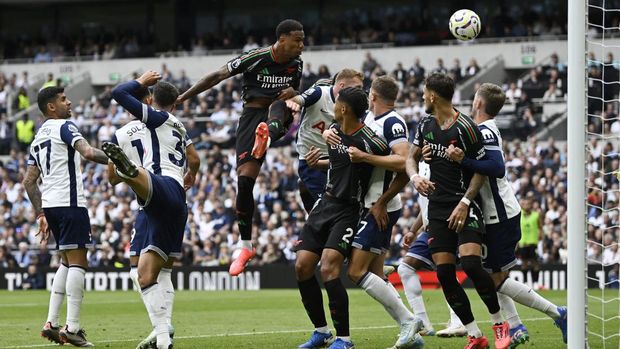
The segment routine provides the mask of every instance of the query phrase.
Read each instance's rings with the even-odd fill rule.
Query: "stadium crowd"
[[[64,28],[44,31],[34,34],[7,32],[1,36],[0,59],[26,59],[35,63],[58,61],[70,56],[79,59],[86,57],[97,60],[118,58],[151,57],[160,52],[174,52],[178,55],[203,55],[214,50],[231,50],[246,49],[269,44],[273,35],[271,25],[262,27],[255,21],[225,24],[213,31],[201,32],[197,31],[189,35],[180,35],[177,42],[159,42],[153,33],[133,29],[125,30],[104,25],[73,33]],[[337,16],[328,13],[317,13],[322,19],[321,24],[313,20],[304,21],[307,46],[388,43],[401,46],[411,45],[436,44],[450,36],[444,21],[437,21],[437,13],[421,3],[408,5],[396,4],[385,4],[379,7],[363,6],[353,9],[342,9]],[[528,11],[504,2],[504,4],[479,4],[475,10],[487,20],[481,37],[512,37],[558,35],[566,34],[566,7],[539,3]],[[309,16],[321,10],[307,8]],[[448,18],[450,13],[444,13],[443,17]]]
[[[179,106],[178,115],[185,118],[188,134],[192,138],[201,157],[201,168],[194,187],[188,192],[189,218],[185,233],[183,258],[178,264],[210,266],[228,265],[240,234],[234,220],[233,206],[236,188],[234,166],[234,128],[242,107],[240,96],[240,81],[234,78],[226,81],[223,85]],[[566,146],[551,139],[540,140],[530,137],[505,142],[507,175],[518,197],[531,196],[544,218],[542,239],[539,244],[539,255],[544,263],[567,263],[566,237],[567,225]],[[257,207],[253,238],[258,245],[258,256],[251,262],[255,264],[290,263],[296,258],[292,249],[306,219],[297,190],[296,154],[293,142],[298,124],[294,124],[286,137],[270,150],[254,191]],[[58,265],[58,258],[47,248],[37,246],[35,218],[21,183],[25,170],[27,144],[10,148],[9,158],[0,165],[0,268],[27,267],[32,264],[41,267]],[[127,185],[109,186],[104,166],[87,163],[82,174],[92,226],[92,236],[97,245],[89,254],[90,266],[111,266],[120,268],[128,266],[129,245],[137,202]],[[84,135],[94,144],[109,140],[117,128],[130,120],[129,115],[111,99],[111,88],[106,88],[103,92],[87,101],[79,101],[73,105],[73,117]],[[441,58],[436,68],[426,69],[417,63],[408,69],[399,64],[391,73],[402,85],[399,111],[407,121],[411,136],[424,112],[421,98],[421,82],[427,72],[445,69],[458,81],[474,75],[479,69],[475,60],[462,69],[457,61],[452,68],[444,68]],[[616,211],[606,212],[593,208],[588,212],[590,237],[603,243],[588,246],[588,259],[611,264],[620,262],[619,248],[602,248],[618,241],[619,216]],[[612,175],[597,176],[595,171],[603,169],[608,173],[618,168],[618,143],[592,141],[589,162],[591,188],[618,189],[618,178]],[[409,185],[401,196],[404,205],[403,214],[394,229],[388,261],[395,264],[404,254],[401,239],[418,213],[417,195]],[[549,86],[559,77],[553,71],[566,71],[556,56],[549,65],[535,69]],[[309,64],[303,74],[302,89],[312,85],[318,78],[330,78],[333,74],[324,65],[315,72]],[[590,203],[608,208],[617,206],[617,195],[602,195],[600,190],[592,190],[587,197]],[[525,81],[521,84],[506,83],[507,102],[519,104],[530,82]],[[192,84],[181,70],[177,75],[164,65],[161,74],[184,91]],[[362,69],[369,80],[386,73],[369,53]],[[619,129],[620,120],[616,117],[607,123],[610,129]],[[0,134],[0,141],[11,145],[10,135]],[[4,119],[0,125],[0,132],[6,127]],[[39,117],[33,124],[39,125],[43,120]]]

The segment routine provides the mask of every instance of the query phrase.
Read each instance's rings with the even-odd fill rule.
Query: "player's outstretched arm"
[[[403,142],[391,146],[392,154],[388,155],[377,155],[364,152],[354,147],[349,147],[349,152],[352,162],[365,162],[377,167],[382,167],[393,172],[405,172],[405,165],[409,147],[407,142]]]
[[[460,163],[464,169],[490,177],[497,178],[503,178],[505,175],[505,163],[501,151],[485,149],[485,155],[482,159],[478,160],[467,157],[464,156],[464,152],[460,148],[450,145],[446,152],[450,159]]]
[[[82,139],[76,141],[74,145],[75,150],[79,152],[81,156],[88,160],[101,164],[108,164],[108,158],[102,150],[95,148],[90,146],[86,140]]]
[[[187,100],[212,87],[216,85],[220,82],[232,76],[228,69],[226,65],[216,71],[207,75],[202,78],[186,91],[177,98],[177,104],[183,103],[183,101]]]

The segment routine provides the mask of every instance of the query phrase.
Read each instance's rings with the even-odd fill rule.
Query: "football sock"
[[[59,326],[59,314],[60,308],[63,302],[65,297],[67,276],[69,268],[65,264],[61,264],[58,268],[54,276],[52,284],[48,312],[47,322],[51,322],[52,326],[57,327]]]
[[[501,293],[497,293],[499,303],[505,318],[511,328],[514,328],[518,326],[522,323],[513,300],[509,297]]]
[[[66,285],[67,305],[67,328],[69,332],[76,333],[80,327],[80,314],[84,293],[84,285],[86,269],[78,265],[70,265],[68,269]]]
[[[317,279],[314,275],[310,279],[303,281],[298,281],[298,286],[304,307],[311,321],[316,329],[323,328],[327,329],[327,324],[323,306],[323,301],[321,289]]]
[[[171,324],[172,313],[175,294],[174,288],[171,279],[171,275],[172,269],[166,268],[162,268],[159,273],[157,281],[161,288],[163,292],[165,301],[166,311],[166,319],[168,324]]]
[[[340,279],[337,278],[332,280],[324,282],[325,287],[328,295],[330,312],[334,326],[336,330],[337,337],[350,336],[349,321],[348,295]]]
[[[437,266],[437,276],[442,286],[443,292],[447,302],[457,315],[462,322],[469,324],[473,322],[474,320],[469,300],[464,290],[456,278],[456,266],[453,264],[441,264]]]
[[[416,269],[405,263],[401,263],[397,270],[402,282],[406,297],[412,309],[414,314],[422,320],[425,328],[428,329],[432,328],[432,324],[426,312],[424,301],[422,295],[422,288]]]
[[[168,330],[168,326],[166,318],[166,312],[167,312],[164,294],[163,290],[158,283],[153,284],[145,287],[142,290],[143,300],[153,327],[157,336],[157,348],[167,348],[171,343]]]
[[[464,325],[467,330],[468,336],[471,336],[477,338],[482,337],[482,335],[483,335],[476,322],[474,321]]]
[[[252,236],[252,220],[254,212],[254,208],[255,204],[253,194],[253,189],[255,182],[254,178],[246,176],[238,176],[238,189],[236,199],[236,213],[238,222],[238,226],[242,240],[251,240]]]
[[[500,319],[501,317],[500,308],[497,297],[494,283],[490,275],[482,268],[482,261],[480,256],[470,256],[461,256],[461,264],[464,271],[474,284],[477,292],[487,307],[490,314],[500,314]],[[500,323],[504,321],[499,321]]]
[[[326,326],[320,326],[322,327],[315,328],[315,332],[316,331],[320,333],[326,334],[330,332],[328,327]]]
[[[133,283],[134,288],[139,291],[140,290],[138,278],[137,266],[132,266],[130,269],[129,276],[130,278]]]
[[[498,288],[498,292],[499,292],[511,298],[517,302],[528,307],[541,311],[554,319],[558,319],[560,315],[557,310],[557,306],[541,296],[530,287],[524,284],[517,282],[510,278],[506,278]]]
[[[447,305],[449,310],[450,316],[450,325],[453,327],[457,327],[464,326],[460,319],[448,303]]]
[[[273,102],[270,106],[269,110],[269,114],[267,123],[269,130],[269,135],[271,143],[272,143],[283,137],[287,132],[289,127],[293,120],[293,117],[290,111],[286,105],[285,101],[278,100]]]
[[[382,304],[391,317],[400,325],[408,321],[413,320],[414,316],[404,305],[398,294],[393,291],[387,284],[389,282],[370,272],[366,272],[366,274],[359,280],[358,285],[366,291],[369,295]]]

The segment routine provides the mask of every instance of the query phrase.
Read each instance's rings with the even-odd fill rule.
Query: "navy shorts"
[[[55,207],[53,208],[44,208],[45,217],[56,241],[58,250],[70,250],[82,248],[89,248],[93,246],[91,234],[90,222],[87,209],[82,207]]]
[[[136,215],[134,226],[132,233],[130,245],[130,256],[139,256],[141,251],[145,247],[144,243],[146,231],[147,218],[146,214],[143,209],[139,209]]]
[[[327,179],[327,172],[325,171],[309,167],[305,160],[299,160],[298,169],[299,178],[314,197],[314,200],[316,200],[320,197],[324,190],[326,185]]]
[[[483,249],[482,253],[483,257],[483,267],[489,272],[495,272],[506,271],[513,267],[517,264],[517,260],[515,256],[515,250],[518,243],[521,238],[520,219],[520,214],[503,222],[495,224],[486,225],[486,234],[483,235]]]
[[[358,231],[354,239],[352,246],[358,249],[371,252],[377,254],[385,253],[389,249],[393,225],[395,225],[401,214],[401,210],[390,212],[388,212],[388,225],[384,231],[380,231],[377,223],[373,215],[369,214],[369,210],[366,208],[363,212],[361,221],[358,226]]]
[[[435,265],[433,261],[429,246],[428,241],[429,236],[427,232],[423,231],[418,236],[414,243],[410,246],[407,252],[406,256],[412,257],[419,260],[423,262],[431,269],[435,269]]]
[[[141,254],[150,251],[156,251],[166,262],[169,257],[180,258],[183,238],[186,223],[188,215],[185,192],[179,183],[172,178],[167,176],[155,175],[149,172],[149,181],[150,187],[149,196],[144,207],[145,218],[143,247],[140,252]]]

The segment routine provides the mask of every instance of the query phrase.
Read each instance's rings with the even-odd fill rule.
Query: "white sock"
[[[51,322],[52,326],[57,327],[59,326],[59,314],[60,308],[64,300],[66,291],[66,283],[68,271],[69,268],[62,263],[58,268],[55,274],[53,279],[49,305],[48,312],[48,316],[46,322]]]
[[[350,341],[350,336],[339,336],[336,338],[339,338],[345,341],[350,342],[351,340]]]
[[[373,273],[367,272],[366,274],[359,283],[359,286],[365,290],[368,294],[383,305],[386,310],[394,320],[396,320],[399,325],[414,319],[413,315],[404,305],[398,294],[394,288],[389,286],[389,281],[386,281]]]
[[[251,240],[239,240],[238,247],[245,248],[251,251],[253,247],[252,246]]]
[[[497,311],[496,313],[491,313],[490,315],[492,324],[494,325],[496,324],[500,324],[504,322],[503,315],[502,317],[501,311]]]
[[[71,265],[68,269],[66,285],[67,305],[67,328],[69,332],[76,333],[80,328],[80,314],[84,293],[84,283],[86,270],[80,266],[75,265]]]
[[[511,298],[517,302],[528,307],[541,311],[554,319],[558,319],[560,315],[557,310],[557,306],[541,296],[528,286],[517,282],[511,278],[507,278],[500,287],[498,291],[503,294]]]
[[[415,269],[406,263],[402,263],[398,268],[397,271],[401,278],[406,297],[412,309],[414,314],[422,320],[425,328],[430,329],[434,328],[426,312],[424,301],[422,295],[422,287],[418,276]]]
[[[478,327],[476,322],[474,321],[470,322],[472,323],[466,324],[464,325],[467,330],[468,336],[471,336],[476,338],[481,337],[482,337],[482,333]]]
[[[461,320],[450,306],[450,305],[446,303],[448,307],[450,315],[450,322],[449,322],[451,327],[459,327],[464,326]]]
[[[171,322],[173,306],[175,294],[174,288],[171,279],[171,275],[172,269],[162,268],[158,276],[158,283],[163,291],[164,295],[165,303],[167,309],[166,316],[167,322],[170,326]]]
[[[150,318],[152,324],[157,335],[157,345],[158,349],[167,349],[171,343],[168,331],[168,325],[166,319],[166,310],[164,292],[158,283],[156,283],[142,290],[143,300]]]
[[[137,266],[135,267],[131,267],[130,269],[129,276],[133,283],[133,285],[134,289],[140,291],[140,288],[138,279],[138,275]]]
[[[502,310],[505,318],[509,325],[511,329],[516,327],[522,324],[521,320],[517,311],[514,301],[509,297],[503,294],[498,292],[497,294],[499,303]]]
[[[328,327],[326,326],[321,327],[315,328],[315,332],[316,330],[317,332],[326,334],[330,332]]]

